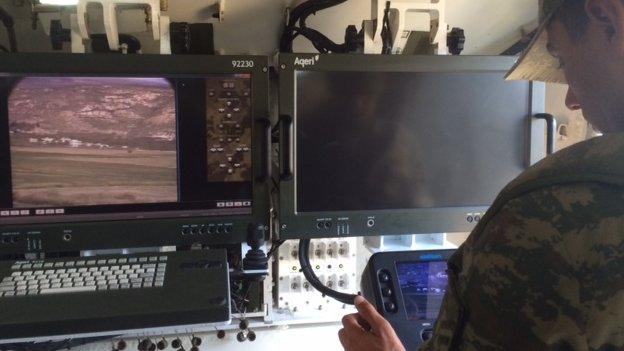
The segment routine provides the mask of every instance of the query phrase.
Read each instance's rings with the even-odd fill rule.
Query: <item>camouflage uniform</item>
[[[549,157],[527,171],[505,188],[465,243],[449,261],[449,286],[432,339],[420,350],[624,350],[624,134],[616,134],[593,139],[573,146]]]

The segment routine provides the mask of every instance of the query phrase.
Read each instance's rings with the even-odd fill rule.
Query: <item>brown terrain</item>
[[[9,99],[9,124],[11,139],[11,158],[14,207],[42,207],[169,202],[177,202],[177,182],[174,91],[164,79],[90,78],[26,78],[17,85]]]

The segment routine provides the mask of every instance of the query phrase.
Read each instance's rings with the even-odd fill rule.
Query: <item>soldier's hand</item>
[[[346,351],[406,351],[389,322],[382,317],[371,304],[362,297],[358,296],[355,301],[355,305],[358,311],[358,313],[345,316],[342,321],[344,328],[339,331],[339,338],[342,345]]]

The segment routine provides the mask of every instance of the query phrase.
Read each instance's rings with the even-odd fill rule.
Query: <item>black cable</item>
[[[353,305],[357,295],[342,293],[332,289],[322,284],[316,275],[310,263],[309,255],[310,239],[301,239],[299,242],[299,259],[301,267],[301,271],[307,280],[313,287],[324,295],[335,299],[336,300],[345,304]]]
[[[387,55],[392,53],[392,48],[393,44],[389,18],[390,6],[391,5],[390,1],[387,1],[382,22],[382,27],[380,35],[382,39],[382,53]]]
[[[344,44],[337,44],[321,33],[306,26],[306,21],[309,16],[315,14],[319,11],[341,4],[348,0],[309,0],[295,7],[291,12],[280,40],[280,52],[293,52],[292,43],[300,35],[305,37],[309,40],[320,53],[335,52],[341,53],[346,51],[347,46]]]
[[[14,22],[13,18],[4,8],[0,7],[0,20],[6,28],[9,42],[10,52],[18,52],[17,45],[16,35],[14,27]]]

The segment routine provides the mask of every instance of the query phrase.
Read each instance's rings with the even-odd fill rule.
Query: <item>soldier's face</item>
[[[598,130],[604,133],[624,132],[624,75],[623,52],[614,52],[614,45],[619,45],[624,43],[614,43],[613,38],[604,28],[593,21],[589,23],[586,34],[579,39],[572,38],[565,26],[561,21],[555,19],[548,29],[549,49],[552,55],[559,59],[565,73],[570,88],[565,103],[572,110],[582,109],[584,117]]]

